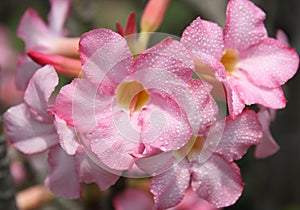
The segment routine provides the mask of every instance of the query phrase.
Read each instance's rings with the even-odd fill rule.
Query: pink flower
[[[243,189],[243,184],[238,166],[232,161],[240,159],[251,145],[259,143],[262,136],[262,129],[254,111],[245,111],[233,120],[229,117],[213,124],[207,134],[193,138],[184,147],[177,151],[177,158],[181,156],[185,157],[180,163],[176,164],[169,170],[163,173],[153,177],[150,188],[154,196],[155,204],[158,209],[163,209],[172,207],[178,204],[183,198],[190,185],[200,198],[204,199],[217,208],[228,206],[234,204],[241,194]],[[142,170],[149,171],[149,160],[146,158],[137,160],[137,164]],[[164,154],[165,161],[170,162],[174,156],[171,152]]]
[[[45,53],[62,55],[65,56],[78,57],[77,48],[78,50],[78,38],[63,38],[66,33],[63,27],[65,21],[67,17],[70,4],[70,0],[50,0],[51,8],[50,12],[48,16],[48,24],[45,23],[38,15],[36,11],[32,9],[28,9],[23,16],[20,22],[17,33],[20,38],[25,42],[25,52],[31,51],[35,51]],[[19,89],[25,89],[28,82],[34,73],[40,66],[32,61],[25,53],[19,57],[17,76],[17,84]]]
[[[191,136],[205,131],[207,126],[215,119],[217,106],[209,94],[210,88],[207,84],[199,80],[192,79],[193,70],[194,66],[189,54],[180,42],[170,39],[165,40],[136,57],[131,54],[125,39],[118,34],[106,29],[97,29],[82,35],[80,42],[80,54],[85,78],[77,78],[69,85],[62,88],[57,98],[53,112],[62,119],[66,121],[67,125],[74,126],[86,148],[98,157],[100,161],[112,169],[121,170],[126,170],[131,168],[137,158],[158,150],[163,151],[177,150],[187,143]]]
[[[224,83],[226,89],[229,111],[232,116],[238,115],[244,109],[245,105],[258,104],[274,109],[285,108],[286,101],[281,86],[295,74],[298,68],[299,58],[296,52],[292,49],[279,41],[272,38],[268,38],[266,30],[263,24],[266,15],[249,0],[230,0],[227,7],[227,19],[224,31],[214,23],[197,18],[184,32],[181,40],[192,53],[197,61],[208,66],[215,71],[216,77],[218,80]]]
[[[73,199],[81,196],[81,182],[89,183],[96,182],[101,190],[108,189],[119,177],[109,173],[92,162],[83,151],[82,147],[77,141],[75,132],[57,117],[53,116],[50,111],[53,98],[50,97],[58,83],[58,77],[52,66],[45,66],[34,74],[25,91],[24,99],[24,103],[7,110],[4,115],[4,120],[8,137],[12,145],[20,151],[26,154],[34,154],[48,151],[48,160],[50,167],[50,171],[45,183],[55,193],[59,196]],[[69,140],[76,150],[71,152],[71,156],[63,149],[66,145]],[[63,141],[59,139],[68,139]]]

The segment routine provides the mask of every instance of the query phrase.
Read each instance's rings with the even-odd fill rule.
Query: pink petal
[[[247,48],[252,45],[257,43],[263,38],[267,37],[267,32],[263,22],[265,18],[265,13],[250,1],[248,0],[230,0],[227,6],[226,17],[226,25],[224,31],[224,40],[226,49],[235,49],[239,51]]]
[[[243,188],[243,184],[241,178],[240,171],[238,167],[235,163],[228,163],[225,159],[218,155],[213,155],[206,162],[202,164],[194,163],[193,168],[192,183],[192,187],[194,191],[198,194],[198,196],[206,200],[211,204],[217,208],[229,206],[235,203],[240,196],[242,192]]]
[[[7,131],[7,134],[13,146],[22,152],[26,154],[40,153],[53,146],[58,144],[58,137],[55,129],[52,122],[47,121],[43,121],[43,119],[39,118],[34,114],[32,113],[30,109],[26,104],[23,103],[19,105],[11,108],[6,111],[4,115],[4,120]]]
[[[24,54],[23,54],[19,56],[16,74],[16,84],[17,88],[21,90],[25,90],[30,80],[36,71],[36,70],[40,68],[41,66],[32,61],[31,58]]]
[[[195,59],[197,59],[201,62],[210,66],[217,61],[219,61],[223,55],[224,50],[223,35],[222,28],[216,24],[209,21],[202,20],[198,17],[186,28],[182,35],[181,42],[190,50],[193,55]]]
[[[234,117],[242,112],[245,107],[245,102],[239,97],[238,92],[238,91],[235,86],[234,86],[227,82],[225,82],[224,85],[226,89],[227,101],[227,102],[229,113],[232,117]]]
[[[163,151],[177,150],[178,149],[188,142],[192,134],[192,129],[186,116],[186,112],[181,109],[174,98],[167,95],[154,90],[149,89],[147,90],[150,95],[150,100],[145,108],[141,112],[142,124],[141,137],[141,141],[146,145],[150,145],[153,147],[161,149]]]
[[[70,155],[74,155],[76,153],[77,149],[80,145],[78,142],[77,136],[74,128],[67,125],[66,122],[57,116],[55,114],[55,118],[54,123],[59,138],[59,142],[61,146],[66,152],[66,153]]]
[[[97,86],[91,83],[86,79],[81,78],[79,79],[74,79],[71,84],[64,86],[61,90],[56,99],[53,112],[66,121],[69,125],[73,126],[78,130],[82,132],[88,132],[93,131],[96,127],[99,120],[103,117],[102,113],[106,113],[110,109],[112,101],[112,97],[101,95],[98,91]]]
[[[62,35],[63,31],[63,26],[65,22],[69,12],[70,6],[70,0],[50,0],[51,8],[50,12],[48,16],[49,27],[50,27],[52,32],[58,35]]]
[[[179,162],[183,159],[175,159],[179,157],[176,154],[176,152],[171,152],[162,152],[158,154],[152,155],[148,157],[143,158],[139,158],[135,163],[138,167],[139,168],[151,176],[155,176],[163,173],[171,169],[176,162]]]
[[[45,120],[51,121],[53,117],[49,115],[48,110],[49,105],[48,103],[51,95],[58,83],[58,78],[57,74],[52,66],[48,65],[46,65],[40,69],[34,74],[27,87],[25,91],[24,98],[25,103],[30,106],[33,110]]]
[[[139,81],[143,85],[145,89],[152,89],[163,94],[171,96],[186,113],[189,121],[193,129],[194,134],[197,135],[199,130],[203,130],[214,117],[216,109],[213,109],[213,102],[210,96],[211,87],[206,83],[199,80],[192,80],[191,75],[193,72],[193,65],[192,58],[188,56],[188,54],[181,44],[171,39],[166,39],[155,47],[151,48],[137,58],[135,65],[135,73],[129,76],[130,79]],[[162,52],[158,51],[164,48],[168,51],[161,50]],[[184,52],[185,56],[180,53]]]
[[[45,37],[49,37],[49,30],[47,26],[44,22],[38,15],[36,11],[32,9],[28,9],[23,16],[20,22],[17,32],[18,37],[19,37],[25,41],[26,45],[26,50],[30,49],[33,50],[40,51],[46,49],[47,43],[45,43]]]
[[[151,65],[147,65],[151,62],[150,55],[137,60],[136,63],[137,70],[134,74],[130,75],[129,79],[139,81],[143,86],[147,90],[153,89],[154,90],[161,95],[165,95],[173,98],[181,109],[185,112],[191,125],[193,129],[193,133],[197,135],[199,130],[210,121],[213,120],[213,116],[216,110],[214,109],[208,109],[208,106],[213,104],[214,102],[210,101],[209,94],[211,87],[207,84],[203,82],[195,80],[190,79],[188,80],[168,70],[168,68],[164,66],[164,61],[161,56],[161,66],[156,66],[152,68]],[[201,116],[202,113],[201,109],[205,109],[206,114]],[[181,111],[183,117],[185,114]],[[202,125],[201,120],[203,123]]]
[[[58,55],[46,54],[38,52],[30,51],[26,54],[33,60],[37,63],[43,66],[48,64],[53,66],[57,72],[57,73],[67,77],[75,78],[81,76],[81,70],[82,72],[81,64],[80,60],[66,57]]]
[[[123,37],[116,33],[110,30],[102,28],[93,30],[82,35],[80,40],[79,49],[81,59],[83,67],[84,75],[91,81],[96,84],[104,83],[104,92],[108,87],[112,88],[112,93],[114,92],[114,88],[132,71],[131,67],[133,63],[133,59],[126,41]]]
[[[271,132],[270,131],[270,123],[271,121],[270,116],[270,112],[269,114],[268,110],[266,110],[259,113],[259,120],[263,128],[263,135],[262,142],[256,146],[255,151],[255,157],[258,158],[265,158],[274,154],[279,150],[279,146],[278,145],[272,136]]]
[[[205,200],[201,198],[190,188],[189,188],[185,194],[185,195],[182,201],[178,205],[171,209],[174,210],[217,210],[217,208],[216,208],[211,205]]]
[[[271,88],[261,87],[257,86],[250,81],[248,79],[246,74],[242,71],[238,71],[237,73],[236,71],[234,76],[229,78],[226,87],[230,87],[232,92],[233,91],[238,96],[239,100],[244,102],[244,104],[249,105],[256,104],[260,104],[266,107],[274,109],[279,109],[284,108],[286,104],[286,100],[284,96],[284,94],[281,87],[277,88]],[[238,114],[242,110],[239,110],[235,112]],[[231,90],[227,88],[227,92]]]
[[[294,76],[298,68],[299,62],[299,58],[295,50],[290,48],[284,44],[277,40],[270,38],[266,38],[257,44],[252,46],[244,51],[240,53],[240,59],[239,63],[240,69],[246,72],[250,81],[258,86],[261,86],[271,88],[276,88],[285,83],[292,77]]]
[[[279,29],[278,31],[277,29],[276,35],[276,39],[288,46],[289,46],[288,36],[287,35],[284,31]]]
[[[112,117],[107,120],[107,125],[103,125],[99,127],[98,131],[92,133],[86,134],[81,134],[81,139],[84,143],[86,145],[86,149],[95,154],[98,159],[105,165],[111,169],[120,170],[126,170],[132,167],[135,159],[131,154],[137,154],[138,152],[139,144],[130,140],[122,136],[118,130],[115,126]]]
[[[134,210],[132,209],[139,210],[149,210],[153,209],[153,202],[149,195],[145,191],[138,189],[130,188],[125,190],[116,196],[113,201],[113,205],[115,209],[116,210]]]
[[[137,57],[136,61],[134,66],[136,71],[147,71],[147,69],[160,69],[164,71],[172,72],[173,74],[178,76],[183,79],[190,79],[194,71],[194,64],[191,56],[189,52],[182,43],[171,38],[167,38],[162,41],[144,52]]]
[[[247,151],[250,146],[261,142],[262,134],[262,128],[255,111],[248,110],[237,116],[234,120],[229,117],[227,117],[225,121],[223,120],[219,121],[213,125],[210,129],[210,133],[206,139],[208,147],[207,149],[213,149],[212,152],[217,153],[221,155],[228,161],[237,160],[241,158]],[[217,146],[216,148],[210,148],[213,141]],[[207,148],[204,147],[203,150]]]
[[[65,151],[58,146],[54,148],[49,151],[48,160],[50,167],[50,171],[45,181],[46,186],[57,195],[65,198],[72,199],[78,199],[81,195],[81,185],[79,181],[78,173],[78,169],[73,156],[68,155]]]
[[[80,179],[82,182],[87,183],[96,182],[100,190],[107,190],[111,185],[115,184],[118,179],[121,172],[114,171],[114,174],[109,172],[103,168],[99,167],[99,165],[97,165],[91,160],[89,156],[88,156],[84,153],[80,154],[76,154],[75,158],[79,167],[80,175]]]
[[[64,86],[60,89],[59,93],[56,98],[55,103],[51,111],[60,118],[64,120],[68,125],[73,126],[74,126],[73,113],[73,101],[75,89],[75,85],[77,81],[82,79],[75,79],[69,84]]]
[[[218,113],[218,107],[215,101],[211,95],[210,93],[212,88],[209,84],[204,81],[196,79],[195,80],[191,80],[190,84],[190,88],[192,92],[194,100],[194,106],[196,105],[197,112],[192,112],[193,108],[189,107],[186,107],[185,109],[188,115],[188,117],[192,127],[198,132],[198,135],[203,135],[206,131],[207,133],[207,127],[211,125],[215,120]],[[196,118],[197,115],[200,118]]]
[[[189,164],[185,158],[183,161],[182,161],[166,172],[157,176],[153,177],[150,187],[151,191],[154,195],[154,199],[157,209],[164,209],[172,207],[178,204],[182,200],[187,189],[190,183],[190,179]]]

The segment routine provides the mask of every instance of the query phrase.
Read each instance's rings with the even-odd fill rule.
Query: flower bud
[[[53,66],[56,69],[57,73],[70,77],[78,77],[82,76],[81,70],[81,63],[79,59],[74,59],[61,56],[57,55],[52,55],[36,52],[31,51],[27,53],[30,58],[39,64],[43,66],[49,64]]]
[[[141,31],[144,32],[153,32],[157,30],[161,24],[165,12],[170,0],[149,0],[149,1],[146,7],[142,16],[141,23]]]

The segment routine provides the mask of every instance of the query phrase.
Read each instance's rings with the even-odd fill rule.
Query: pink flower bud
[[[32,51],[27,53],[29,57],[39,64],[43,66],[49,64],[51,65],[56,69],[57,73],[70,77],[76,77],[81,76],[81,63],[79,59],[74,59],[61,56],[57,55],[52,55],[36,52],[32,52]]]
[[[142,16],[141,23],[141,31],[144,32],[152,32],[157,30],[161,24],[165,12],[170,0],[150,0],[147,5]]]

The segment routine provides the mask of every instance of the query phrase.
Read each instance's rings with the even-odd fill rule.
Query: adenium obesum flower
[[[246,152],[248,148],[252,145],[260,143],[262,135],[262,128],[255,111],[246,110],[239,115],[233,120],[230,116],[211,125],[208,133],[204,135],[193,138],[182,148],[177,151],[179,157],[183,156],[184,158],[181,162],[174,164],[171,169],[163,173],[153,177],[150,188],[154,196],[155,203],[157,209],[165,209],[177,205],[183,198],[188,188],[191,186],[193,190],[199,197],[204,199],[216,207],[225,207],[234,204],[241,194],[243,189],[243,184],[239,168],[233,161],[241,158]],[[137,165],[147,172],[149,171],[149,160],[145,159],[138,159]],[[164,158],[170,161],[175,156],[170,152],[164,154]]]
[[[27,52],[32,51],[65,56],[72,57],[78,57],[78,44],[79,38],[65,38],[66,31],[63,27],[65,21],[67,17],[70,4],[70,0],[50,0],[51,8],[50,12],[48,16],[48,25],[38,16],[37,12],[33,9],[28,9],[23,16],[20,22],[18,29],[17,34],[25,43],[25,53],[19,57],[18,65],[18,69],[16,77],[17,87],[23,90],[27,87],[28,82],[34,73],[40,66],[32,61],[26,54]]]
[[[51,190],[59,196],[73,199],[81,197],[81,182],[89,183],[96,182],[101,190],[105,190],[117,181],[119,176],[109,173],[94,163],[84,152],[83,148],[78,142],[73,128],[67,126],[64,121],[55,116],[51,113],[51,109],[53,101],[52,95],[54,90],[58,83],[58,77],[53,67],[47,65],[36,72],[30,81],[25,91],[24,99],[24,103],[11,108],[6,111],[4,115],[4,121],[8,137],[13,146],[25,154],[34,154],[48,151],[48,160],[50,167],[49,175],[47,177],[45,183]],[[66,142],[59,139],[66,139],[71,142],[75,150],[69,155],[64,149]]]
[[[215,118],[217,110],[216,104],[209,93],[211,88],[208,84],[197,79],[191,79],[194,71],[194,64],[188,52],[181,43],[170,38],[165,40],[135,57],[131,53],[124,37],[108,29],[97,29],[86,33],[81,37],[79,50],[84,74],[86,78],[76,78],[70,84],[63,87],[58,95],[54,108],[54,113],[75,129],[88,151],[92,152],[99,160],[110,168],[118,170],[124,170],[131,169],[136,159],[146,155],[179,149],[187,143],[192,136],[204,133],[207,127]]]
[[[193,54],[200,73],[204,72],[200,69],[204,66],[207,66],[214,71],[217,79],[223,83],[226,89],[227,99],[230,115],[235,116],[242,112],[246,105],[259,104],[272,109],[279,109],[285,107],[286,101],[281,86],[295,74],[298,68],[299,58],[296,52],[285,44],[275,39],[267,37],[267,32],[264,26],[265,13],[248,0],[230,0],[227,7],[226,17],[227,17],[224,32],[217,24],[207,21],[201,20],[199,17],[191,23],[191,25],[184,30],[181,41]]]

